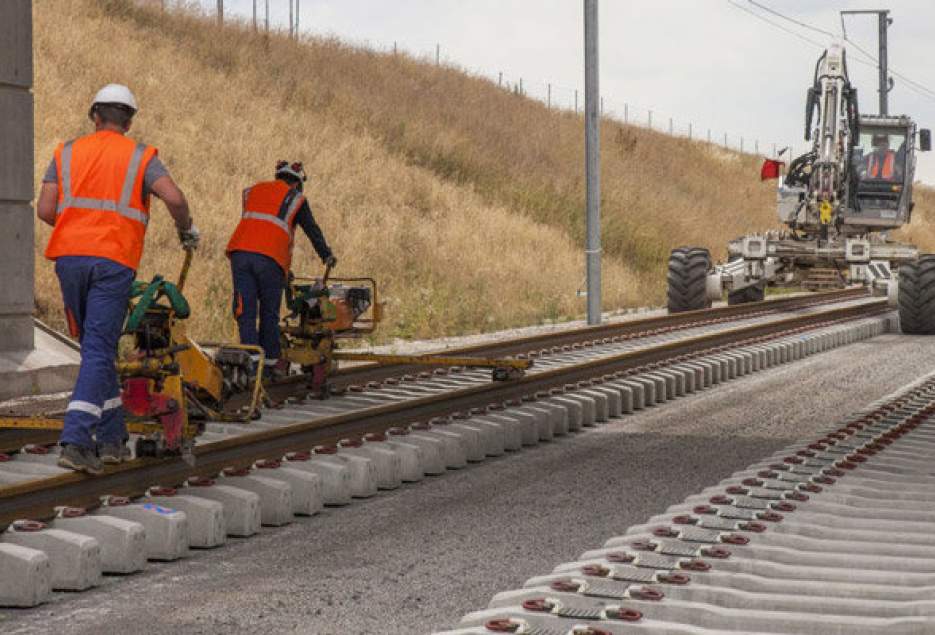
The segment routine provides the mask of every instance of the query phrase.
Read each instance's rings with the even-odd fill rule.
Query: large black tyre
[[[901,264],[898,271],[899,280],[898,295],[898,306],[901,329],[906,334],[935,334],[935,255],[922,255],[917,260]]]
[[[675,313],[710,308],[711,302],[706,295],[706,276],[711,267],[711,259],[709,251],[704,248],[681,247],[672,250],[668,263],[668,281],[667,304],[669,313]]]
[[[728,306],[763,301],[765,297],[765,286],[754,285],[735,292],[728,292]]]

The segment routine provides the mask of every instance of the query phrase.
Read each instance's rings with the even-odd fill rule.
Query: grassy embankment
[[[223,248],[238,218],[241,188],[266,177],[277,158],[302,159],[311,175],[307,190],[317,217],[340,260],[339,273],[377,276],[389,302],[382,336],[422,337],[486,330],[580,315],[584,302],[574,293],[583,283],[582,116],[556,111],[463,72],[406,57],[378,54],[332,40],[310,39],[298,43],[278,34],[267,37],[235,23],[220,30],[211,19],[138,7],[127,0],[35,2],[37,183],[57,142],[88,131],[87,104],[99,86],[111,81],[129,84],[142,104],[132,135],[155,146],[190,200],[204,240],[187,290],[196,311],[191,327],[199,338],[232,338],[229,272]],[[604,296],[608,308],[660,302],[663,297],[665,260],[672,245],[701,244],[722,256],[727,239],[773,225],[772,187],[757,182],[758,159],[608,121],[602,129]],[[177,272],[181,258],[169,217],[156,202],[140,277]],[[59,294],[50,263],[37,259],[37,307],[41,316],[59,322]],[[300,234],[295,270],[314,273],[320,266]],[[40,255],[49,231],[40,226],[35,244]],[[935,245],[935,234],[921,237]]]

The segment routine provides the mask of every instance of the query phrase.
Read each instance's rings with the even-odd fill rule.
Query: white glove
[[[197,249],[200,242],[200,233],[196,226],[192,223],[190,227],[186,230],[178,229],[178,237],[183,248],[187,250],[191,249],[192,250]]]

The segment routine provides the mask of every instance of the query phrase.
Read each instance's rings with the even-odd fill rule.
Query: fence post
[[[521,77],[519,79],[519,94],[522,96],[524,94],[523,90],[523,81]]]
[[[693,134],[693,124],[689,121],[688,128],[688,136],[689,140],[692,140]]]
[[[223,0],[217,0],[217,20],[219,26],[223,26],[224,18],[224,7]]]
[[[674,130],[674,126],[673,119],[671,116],[669,119],[669,134],[673,136]]]
[[[547,108],[551,110],[551,84],[550,82],[547,86]]]
[[[576,114],[578,111],[578,91],[579,90],[575,89],[574,93],[575,111]]]
[[[398,52],[397,45],[397,41],[394,41],[393,44],[393,55],[396,56]]]
[[[728,142],[728,135],[725,131],[724,136],[724,147],[727,148],[729,147]]]
[[[293,4],[293,0],[289,0],[289,36],[291,40],[294,36],[294,21]]]
[[[257,30],[257,0],[253,0],[252,7],[252,23],[253,31],[256,32]],[[163,0],[162,4],[162,8],[165,9],[165,4]]]
[[[711,129],[707,129],[707,143],[711,144]]]
[[[269,0],[265,0],[265,30],[268,35],[269,29],[269,22],[270,24],[269,15]]]
[[[628,105],[626,102],[624,105],[624,123],[628,123]]]
[[[743,153],[744,151],[744,139],[741,135],[740,140],[740,152]]]
[[[652,127],[652,114],[653,114],[652,110],[648,110],[648,127],[651,131]]]
[[[440,65],[440,45],[438,42],[436,45],[436,66]]]
[[[604,100],[603,96],[601,96],[600,101],[600,116],[603,116],[604,112]]]
[[[755,140],[755,143],[754,148],[755,154],[759,154],[758,141],[759,140]]]
[[[502,87],[502,82],[503,74],[501,70],[498,74],[498,87]]]

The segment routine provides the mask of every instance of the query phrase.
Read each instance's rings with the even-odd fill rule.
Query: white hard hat
[[[103,104],[119,104],[124,105],[130,108],[135,112],[139,109],[135,98],[129,88],[124,85],[111,83],[100,89],[93,100],[92,105]]]

